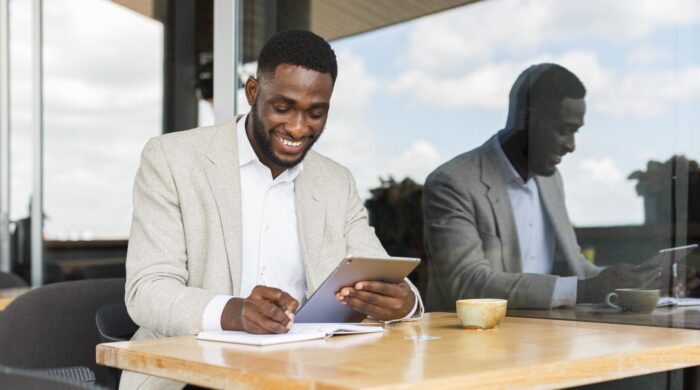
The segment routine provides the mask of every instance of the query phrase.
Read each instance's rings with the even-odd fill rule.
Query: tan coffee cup
[[[456,301],[456,309],[459,320],[462,327],[470,329],[490,329],[499,325],[503,320],[505,316],[507,307],[507,300],[501,299],[465,299]]]
[[[604,302],[610,307],[622,310],[623,312],[646,313],[650,313],[656,308],[660,295],[660,290],[656,289],[639,289],[632,288],[628,289],[617,289],[607,295]]]

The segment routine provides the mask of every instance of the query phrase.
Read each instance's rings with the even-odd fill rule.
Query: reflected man
[[[309,31],[286,31],[275,35],[265,44],[259,56],[257,74],[246,81],[245,92],[251,108],[248,115],[214,126],[153,137],[145,146],[134,187],[134,210],[128,250],[125,300],[130,315],[140,327],[134,339],[196,334],[202,330],[240,330],[255,333],[285,333],[290,327],[296,310],[349,253],[361,256],[387,256],[371,227],[351,173],[342,166],[310,149],[323,132],[329,114],[331,97],[337,73],[336,57],[329,44]],[[407,280],[397,284],[374,281],[362,281],[342,289],[336,296],[338,302],[380,320],[389,321],[420,317],[423,305],[414,287]],[[182,388],[181,384],[130,372],[122,375],[121,388]]]
[[[429,310],[454,310],[456,299],[485,297],[508,299],[509,308],[548,308],[573,305],[578,302],[601,302],[606,293],[616,288],[658,285],[662,269],[653,265],[637,267],[622,263],[602,270],[583,258],[565,206],[562,179],[556,167],[565,155],[575,150],[575,135],[584,124],[586,89],[578,78],[565,68],[555,64],[538,64],[522,72],[511,89],[507,125],[479,148],[460,155],[439,167],[427,178],[424,189],[424,218],[430,272],[427,302]]]

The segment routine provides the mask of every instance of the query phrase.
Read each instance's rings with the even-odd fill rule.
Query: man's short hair
[[[586,89],[576,75],[560,65],[552,63],[542,63],[528,67],[517,78],[510,91],[508,117],[506,124],[506,129],[517,130],[527,128],[530,116],[533,110],[547,116],[554,117],[560,108],[562,100],[566,98],[581,99],[585,97]]]
[[[547,68],[533,80],[529,93],[530,108],[543,109],[543,112],[551,113],[559,109],[562,100],[566,98],[579,99],[583,99],[586,94],[586,89],[578,77],[567,69],[557,64],[545,64]]]
[[[258,57],[258,75],[273,76],[278,65],[283,64],[294,65],[322,73],[329,73],[334,83],[337,76],[337,65],[335,53],[327,42],[319,36],[309,31],[299,30],[288,30],[273,35],[265,44]]]

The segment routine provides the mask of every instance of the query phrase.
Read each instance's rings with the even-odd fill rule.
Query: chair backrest
[[[100,341],[95,321],[96,312],[100,307],[112,303],[123,302],[125,279],[111,279],[86,280],[56,283],[32,290],[18,297],[0,313],[0,364],[17,367],[30,368],[44,368],[78,366],[88,367],[94,372],[98,383],[110,383],[110,374],[107,367],[97,365],[95,361],[95,347]]]
[[[8,288],[23,287],[28,286],[26,282],[18,276],[12,273],[0,272],[0,288]]]
[[[104,389],[101,387],[90,384],[86,384],[74,382],[56,377],[46,373],[9,367],[0,366],[0,383],[3,389],[43,390],[47,389],[58,390],[72,390],[95,389]]]
[[[95,320],[97,325],[98,332],[100,336],[101,342],[116,342],[129,340],[138,329],[138,325],[134,323],[128,314],[126,306],[124,302],[117,303],[104,306],[97,311]]]

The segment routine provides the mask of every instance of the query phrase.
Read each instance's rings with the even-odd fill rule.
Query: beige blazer
[[[428,311],[455,310],[456,299],[488,297],[508,299],[508,308],[550,308],[556,279],[555,275],[522,274],[522,264],[516,227],[511,205],[495,148],[498,137],[494,136],[481,147],[458,156],[438,168],[427,178],[424,189],[425,240],[428,253],[429,279],[426,302]],[[600,270],[582,257],[565,205],[562,180],[558,170],[552,177],[536,176],[542,202],[556,235],[555,259],[553,274],[586,278],[597,275]]]
[[[197,334],[200,330],[204,308],[216,294],[230,294],[238,297],[241,281],[241,209],[238,149],[234,119],[224,124],[164,135],[151,139],[144,148],[133,191],[134,210],[126,264],[127,270],[125,300],[131,318],[141,326],[134,339]],[[295,181],[296,212],[309,296],[346,255],[387,256],[385,251],[368,223],[366,211],[356,189],[355,182],[348,169],[311,150],[304,160],[304,168]],[[129,372],[122,374],[121,388],[182,388],[183,384]]]

